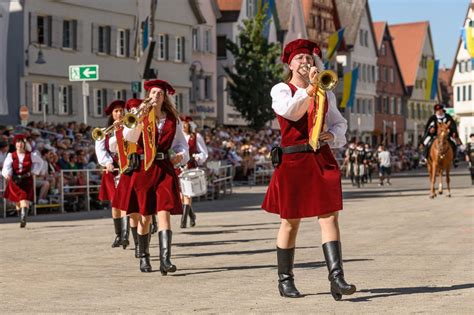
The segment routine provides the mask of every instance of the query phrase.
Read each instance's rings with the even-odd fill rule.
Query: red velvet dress
[[[130,183],[131,188],[131,200],[137,199],[139,213],[143,215],[150,215],[155,214],[159,211],[168,211],[173,215],[182,214],[182,205],[180,197],[180,190],[178,178],[175,172],[174,167],[169,158],[162,160],[155,160],[149,169],[145,172],[142,160],[140,167],[140,171],[133,173]],[[160,135],[158,129],[155,137],[156,147],[156,152],[168,153],[172,145],[176,131],[177,125],[176,119],[168,114]],[[137,144],[137,153],[143,154],[143,140],[141,135]],[[136,212],[135,210],[129,208],[127,213]]]
[[[102,177],[100,186],[98,199],[101,201],[113,201],[116,191],[115,182],[115,177],[119,172],[106,173],[104,170]],[[111,152],[109,148],[109,140],[110,136],[106,134],[105,145],[106,149],[110,156],[112,156],[114,164],[115,169],[118,165],[118,159],[117,155]]]
[[[338,165],[328,145],[324,145],[316,153],[304,152],[288,154],[283,154],[282,163],[276,167],[263,202],[262,208],[271,213],[279,214],[282,219],[293,219],[318,216],[343,209],[342,198],[341,177]],[[281,147],[307,143],[309,139],[308,124],[308,113],[297,121],[292,121],[277,115],[281,130]],[[293,95],[297,88],[289,84]],[[326,103],[326,112],[328,105]]]
[[[25,200],[33,201],[34,197],[33,184],[33,179],[31,174],[32,166],[31,152],[25,152],[25,154],[22,165],[21,170],[20,169],[20,162],[16,151],[11,154],[13,163],[12,162],[13,176],[17,175],[24,176],[17,184],[12,180],[8,181],[5,189],[4,196],[6,199],[16,203]]]

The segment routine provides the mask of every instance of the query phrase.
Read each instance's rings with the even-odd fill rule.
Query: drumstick
[[[118,171],[121,169],[117,168],[114,168],[113,171]],[[102,172],[108,172],[108,170],[106,169],[102,169]]]

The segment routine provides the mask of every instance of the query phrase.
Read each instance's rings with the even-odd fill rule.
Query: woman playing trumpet
[[[110,148],[111,144],[110,140],[111,134],[106,132],[105,136],[95,142],[95,147],[98,163],[105,168],[105,173],[102,177],[99,192],[99,200],[112,202],[116,192],[116,177],[121,175],[116,170],[118,166],[118,158],[117,154],[113,153]],[[121,246],[125,249],[129,243],[129,235],[128,220],[126,215],[126,211],[115,207],[112,203],[112,216],[114,224],[115,238],[112,244],[113,248]],[[114,129],[117,127],[123,116],[124,112],[125,102],[119,100],[115,100],[108,105],[105,110],[105,114],[109,116],[108,121],[108,127],[115,125]]]
[[[271,95],[273,100],[272,107],[277,116],[281,130],[281,148],[272,151],[272,158],[276,167],[262,206],[266,211],[280,215],[281,223],[277,238],[278,288],[281,296],[294,298],[302,296],[295,286],[293,269],[296,239],[301,218],[317,216],[321,230],[324,255],[328,269],[332,295],[337,300],[341,299],[342,295],[355,293],[355,286],[345,283],[342,265],[338,211],[342,209],[342,193],[339,167],[331,152],[330,147],[338,148],[346,143],[345,133],[348,125],[337,108],[335,95],[329,91],[325,92],[318,89],[318,84],[332,86],[326,82],[317,82],[318,72],[323,69],[320,48],[311,41],[299,39],[291,42],[283,49],[282,61],[288,64],[290,72],[286,82],[279,83],[272,88]],[[311,145],[313,128],[319,133],[319,145]],[[313,97],[317,94],[327,96],[321,104],[316,104]],[[327,126],[318,130],[316,126]],[[316,112],[323,114],[316,117]]]
[[[172,234],[170,220],[170,215],[182,214],[182,205],[179,196],[179,182],[174,170],[174,165],[187,163],[188,159],[188,146],[181,127],[177,112],[169,97],[175,93],[170,84],[162,80],[145,81],[145,88],[148,97],[152,99],[147,109],[141,113],[139,119],[140,123],[133,129],[125,127],[123,136],[126,140],[137,144],[137,152],[140,156],[140,163],[139,170],[133,173],[131,180],[131,198],[136,198],[139,206],[140,220],[138,226],[138,245],[140,261],[140,271],[145,272],[152,272],[149,256],[149,230],[152,214],[158,214],[158,230],[160,254],[160,270],[163,276],[170,272],[175,272],[177,268],[170,262]],[[170,149],[176,153],[173,157],[169,153]]]

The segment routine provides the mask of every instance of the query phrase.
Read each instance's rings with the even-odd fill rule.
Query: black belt
[[[161,152],[156,152],[155,159],[156,160],[162,160],[169,159],[169,155],[167,153]],[[140,156],[140,160],[144,160],[144,154],[141,154]]]
[[[301,144],[290,146],[283,147],[281,148],[283,153],[286,154],[296,153],[305,152],[315,152],[311,145],[307,143],[303,144]],[[320,141],[319,144],[320,144],[320,148],[328,143]]]
[[[12,179],[13,178],[17,180],[20,180],[26,178],[28,178],[32,176],[31,173],[25,173],[27,174],[17,175],[12,175]]]

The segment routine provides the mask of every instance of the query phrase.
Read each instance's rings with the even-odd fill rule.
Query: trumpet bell
[[[91,135],[94,140],[96,141],[100,141],[104,139],[105,138],[105,134],[103,130],[104,129],[98,128],[94,128]]]
[[[318,86],[322,89],[327,91],[328,90],[332,90],[337,86],[338,82],[338,78],[335,72],[331,70],[325,70],[318,74],[317,82],[318,80]]]
[[[136,127],[138,123],[138,119],[136,115],[131,113],[129,113],[124,116],[123,121],[124,124],[127,128],[132,129]]]

